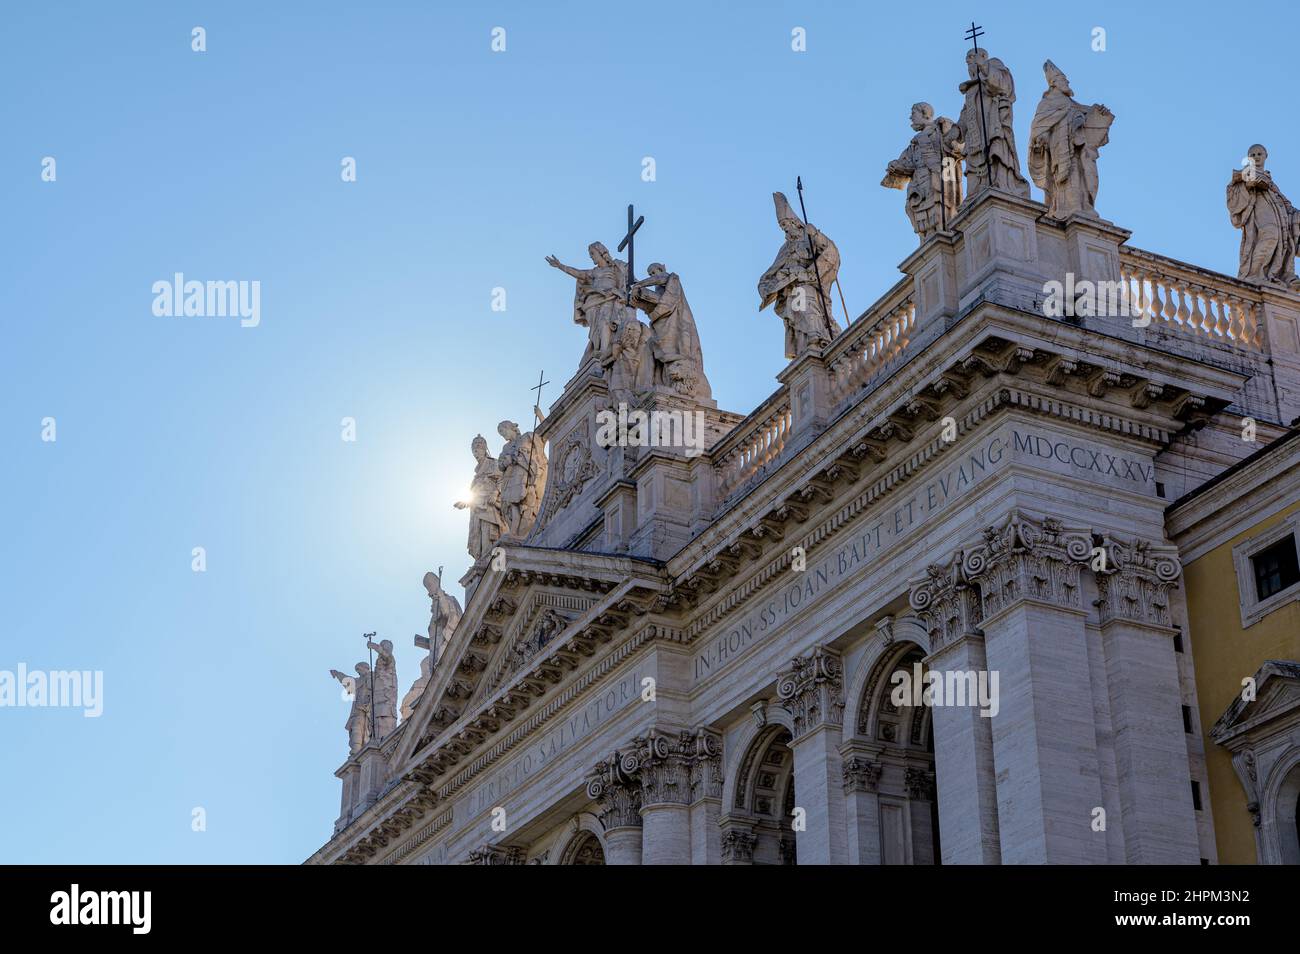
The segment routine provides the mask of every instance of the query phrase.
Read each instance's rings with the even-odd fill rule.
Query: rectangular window
[[[1257,599],[1262,601],[1300,582],[1300,562],[1297,558],[1296,544],[1294,535],[1289,535],[1253,555],[1251,559],[1255,577]]]
[[[1192,779],[1191,785],[1194,809],[1198,811],[1202,810],[1201,790],[1198,781]]]
[[[1177,653],[1183,653],[1184,651],[1181,628],[1175,626],[1176,631],[1174,637],[1174,648]]]
[[[1184,731],[1189,734],[1193,732],[1191,710],[1189,706],[1184,705],[1181,707],[1182,712]]]

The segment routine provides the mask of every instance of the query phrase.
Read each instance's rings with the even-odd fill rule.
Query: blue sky
[[[781,321],[757,310],[756,282],[781,242],[769,194],[804,177],[811,220],[838,242],[849,308],[857,314],[898,279],[897,264],[916,246],[898,192],[878,186],[885,166],[907,143],[909,106],[920,99],[955,118],[971,12],[1017,79],[1016,133],[1023,152],[1047,57],[1067,72],[1079,100],[1106,103],[1118,116],[1101,160],[1100,214],[1134,231],[1132,244],[1235,274],[1237,237],[1224,212],[1224,184],[1252,141],[1264,141],[1277,182],[1300,202],[1300,139],[1290,118],[1295,13],[1285,4],[1254,3],[1249,19],[1220,3],[1132,4],[871,5],[804,1],[796,3],[60,3],[10,5],[0,43],[0,241],[2,245],[0,584],[10,620],[0,644],[0,668],[103,670],[105,713],[0,708],[0,862],[300,862],[328,837],[338,806],[346,706],[328,672],[363,659],[362,632],[394,639],[403,691],[416,673],[429,608],[420,577],[441,564],[452,582],[466,570],[466,515],[450,507],[471,477],[470,439],[505,418],[526,419],[539,369],[550,379],[545,405],[577,367],[586,333],[571,323],[572,281],[544,264],[547,253],[581,266],[589,241],[618,242],[628,201],[648,220],[638,236],[638,262],[663,261],[680,274],[699,324],[707,371],[721,407],[746,413],[771,391],[783,362]],[[261,323],[153,316],[151,285],[179,271],[194,279],[261,281]],[[342,157],[356,157],[358,181],[341,182]],[[207,52],[191,51],[192,27],[207,29]],[[341,418],[356,418],[357,442],[341,441]],[[807,29],[807,52],[791,51],[792,28]],[[489,49],[494,26],[506,28],[506,52]],[[207,549],[207,572],[190,570],[195,546]],[[44,156],[56,158],[57,181],[40,180]],[[40,440],[44,417],[56,418],[57,441]],[[507,289],[507,311],[490,310],[496,286]],[[193,808],[206,810],[207,831],[191,831]],[[641,180],[644,156],[655,158],[657,181]],[[1106,52],[1091,49],[1096,26],[1106,29]]]

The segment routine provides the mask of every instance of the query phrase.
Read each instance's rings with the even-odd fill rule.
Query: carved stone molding
[[[968,579],[979,584],[982,602],[982,617],[986,619],[1023,599],[1033,599],[1077,610],[1081,605],[1079,578],[1082,565],[1092,555],[1091,531],[1066,527],[1054,517],[1036,518],[1014,509],[1000,525],[986,528],[981,542],[967,549],[963,561],[963,568]]]
[[[659,804],[675,804],[684,805],[690,803],[690,764],[694,748],[694,739],[688,731],[676,736],[660,733],[652,730],[648,735],[634,739],[629,754],[641,781],[641,802],[643,808]],[[623,764],[629,764],[626,757]]]
[[[979,625],[982,620],[982,608],[978,590],[967,578],[963,562],[963,555],[959,550],[946,565],[934,564],[927,567],[925,576],[911,581],[909,596],[909,602],[930,635],[929,651],[934,652],[963,636],[980,632]]]
[[[1176,547],[1135,539],[1126,539],[1107,535],[1101,540],[1105,555],[1105,568],[1096,572],[1099,597],[1096,602],[1102,625],[1115,619],[1167,627],[1172,625],[1169,610],[1168,592],[1182,573]]]
[[[638,765],[634,753],[621,754],[616,753],[595,767],[587,782],[587,793],[599,806],[598,814],[605,830],[624,827],[641,827],[641,784],[637,772]]]
[[[721,840],[721,860],[723,864],[752,864],[754,848],[757,839],[754,831],[732,827],[723,832]]]
[[[882,772],[881,763],[858,756],[851,756],[843,761],[843,782],[845,792],[876,792]]]
[[[722,769],[722,736],[712,730],[701,728],[692,733],[686,733],[691,747],[690,763],[690,799],[692,803],[705,799],[721,799],[724,781]]]
[[[521,848],[513,846],[491,845],[485,845],[471,851],[466,862],[472,865],[525,865],[525,853]]]
[[[933,772],[914,766],[905,767],[905,785],[909,798],[918,800],[933,801],[936,796],[936,780]]]
[[[781,674],[777,683],[779,704],[792,715],[795,740],[815,729],[825,726],[842,726],[844,705],[843,684],[843,668],[839,653],[826,647],[818,646],[810,655],[793,659],[788,669]]]

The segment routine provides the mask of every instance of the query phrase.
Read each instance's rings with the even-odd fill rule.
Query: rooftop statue
[[[499,483],[501,475],[497,460],[489,455],[487,442],[482,435],[477,435],[472,442],[471,448],[476,461],[475,473],[471,483],[469,499],[455,502],[456,509],[470,509],[470,517],[467,548],[469,553],[476,561],[488,558],[503,530],[503,523]]]
[[[1300,287],[1295,270],[1295,260],[1300,244],[1300,215],[1275,183],[1265,167],[1268,153],[1264,146],[1257,144],[1250,146],[1244,168],[1235,170],[1227,187],[1227,206],[1232,224],[1242,230],[1238,278],[1287,286],[1294,288]]]
[[[958,85],[965,98],[958,122],[965,147],[968,201],[981,191],[989,187],[1024,197],[1029,197],[1029,185],[1021,173],[1013,128],[1014,81],[1010,71],[1000,59],[989,57],[985,49],[970,50],[965,57],[970,79]]]
[[[960,125],[945,117],[935,118],[933,106],[923,102],[913,105],[911,112],[911,128],[917,132],[897,160],[889,162],[881,186],[905,190],[905,209],[914,230],[923,242],[953,219],[961,202],[961,184],[958,165],[964,150]]]
[[[647,277],[633,284],[633,305],[646,313],[650,322],[650,353],[652,360],[652,384],[670,387],[684,396],[708,400],[711,396],[711,389],[703,368],[702,353],[696,324],[678,275],[668,271],[664,265],[656,262],[648,267]]]
[[[1044,191],[1048,214],[1061,220],[1075,213],[1096,217],[1095,203],[1098,187],[1097,161],[1100,148],[1108,142],[1109,128],[1115,116],[1103,105],[1084,106],[1075,101],[1067,77],[1050,60],[1044,63],[1044,73],[1049,85],[1032,119],[1029,170],[1034,182]]]
[[[832,314],[830,302],[831,286],[837,277],[840,261],[838,249],[832,241],[811,224],[807,225],[793,211],[785,195],[779,192],[773,194],[777,221],[786,237],[772,264],[759,280],[760,312],[772,303],[785,325],[785,357],[793,359],[811,349],[824,347],[841,332]]]

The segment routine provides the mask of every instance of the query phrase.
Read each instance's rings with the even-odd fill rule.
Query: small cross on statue
[[[544,371],[539,371],[539,384],[530,389],[538,393],[535,399],[535,408],[540,408],[540,395],[543,387],[551,382],[543,381]]]
[[[370,739],[375,739],[377,735],[375,706],[374,701],[374,656],[373,651],[370,647],[374,637],[377,635],[377,631],[363,634],[363,638],[367,644],[370,669],[369,673],[370,703]]]
[[[985,111],[982,91],[984,78],[980,70],[977,56],[975,61],[976,71],[976,84],[981,126],[982,146],[982,153],[987,175],[988,156],[987,151],[987,133]],[[972,21],[971,27],[965,32],[965,38],[970,39],[972,43],[972,52],[978,53],[978,38],[985,35],[983,30]]]
[[[631,305],[631,288],[634,281],[633,275],[634,271],[634,235],[644,222],[644,216],[638,217],[634,220],[634,206],[629,203],[627,213],[627,232],[616,249],[621,252],[626,248],[628,253],[625,296],[627,304]]]

